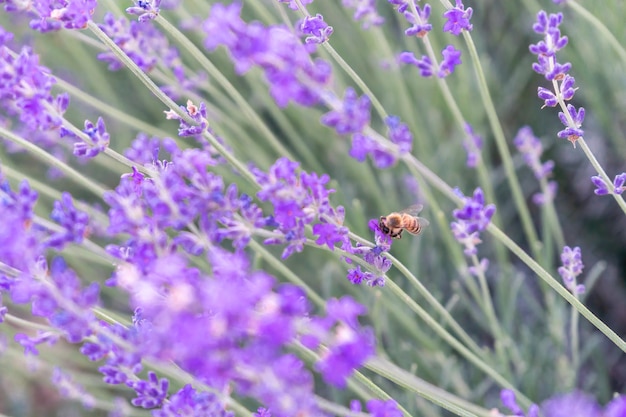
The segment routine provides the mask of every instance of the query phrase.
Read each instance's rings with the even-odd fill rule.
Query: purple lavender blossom
[[[342,5],[345,7],[355,9],[353,16],[354,21],[361,21],[363,29],[367,29],[373,26],[381,26],[384,22],[384,18],[378,14],[375,5],[375,0],[342,0]]]
[[[158,15],[160,11],[160,6],[161,0],[134,0],[135,5],[126,9],[126,12],[132,15],[140,16],[138,18],[138,22],[144,22],[155,19]]]
[[[538,180],[545,178],[551,175],[554,167],[554,162],[550,160],[544,163],[541,162],[541,157],[543,153],[543,148],[540,141],[533,133],[532,129],[528,126],[524,126],[518,130],[518,132],[513,141],[516,147],[523,157],[525,162],[531,169]]]
[[[154,372],[148,371],[147,380],[130,381],[126,384],[135,390],[137,397],[131,400],[131,402],[134,406],[149,409],[161,406],[166,399],[169,386],[169,381],[165,378],[158,378]]]
[[[500,391],[500,397],[502,404],[512,412],[514,416],[525,417],[539,417],[539,408],[537,405],[533,404],[530,406],[526,414],[517,403],[515,394],[513,390],[508,389],[504,389]]]
[[[64,397],[80,401],[83,406],[87,409],[92,409],[94,406],[96,401],[94,397],[86,391],[84,387],[78,384],[72,379],[70,375],[62,371],[59,367],[54,367],[51,380],[53,384],[61,394]]]
[[[479,135],[475,133],[472,127],[469,123],[465,123],[465,131],[467,134],[463,141],[463,146],[467,154],[466,166],[470,168],[475,168],[477,165],[481,157],[480,151],[482,150],[483,144],[483,138]]]
[[[89,217],[86,213],[79,210],[74,206],[73,200],[71,194],[64,192],[60,201],[55,201],[53,210],[50,217],[54,221],[60,225],[62,229],[52,234],[46,243],[48,247],[54,248],[60,251],[67,243],[81,243],[88,232],[89,228]]]
[[[575,148],[576,144],[576,141],[584,135],[584,131],[580,128],[584,120],[585,114],[585,110],[582,106],[578,110],[572,105],[568,103],[567,110],[569,115],[572,120],[572,124],[563,112],[559,112],[558,116],[565,128],[557,133],[558,138],[565,138],[572,143]]]
[[[321,372],[325,381],[335,386],[342,388],[346,386],[347,378],[353,373],[354,369],[360,367],[374,352],[374,336],[371,328],[362,328],[358,322],[358,316],[366,314],[366,308],[358,303],[348,296],[344,296],[340,299],[332,299],[328,301],[326,306],[327,316],[323,318],[313,318],[310,324],[310,332],[302,341],[308,348],[315,349],[322,343],[325,347],[321,360],[316,364],[316,368]]]
[[[568,290],[575,294],[582,294],[585,290],[585,286],[576,282],[576,278],[582,273],[584,266],[581,255],[581,251],[579,247],[572,248],[565,246],[561,255],[561,259],[563,266],[559,267],[558,271],[562,278],[564,283]]]
[[[473,10],[470,6],[466,9],[461,0],[456,0],[456,6],[446,11],[443,15],[447,20],[443,27],[443,31],[451,33],[456,36],[460,35],[462,30],[471,31],[474,26],[469,22],[472,16]]]
[[[460,58],[461,56],[461,51],[458,50],[451,45],[447,45],[442,51],[443,60],[441,61],[437,75],[440,78],[444,78],[449,75],[453,73],[456,66],[460,65],[462,62]]]
[[[320,44],[326,42],[333,32],[333,27],[328,25],[324,20],[322,14],[318,14],[315,16],[308,16],[298,22],[296,26],[303,35],[308,35],[305,39],[305,43],[315,43]]]
[[[24,47],[15,59],[6,47],[2,46],[0,50],[0,77],[2,81],[0,85],[0,104],[10,116],[18,116],[21,122],[32,131],[53,131],[60,128],[63,121],[62,117],[69,104],[69,95],[61,94],[54,98],[51,92],[52,86],[56,83],[55,79],[51,76],[48,68],[39,65],[39,57],[28,48]],[[36,138],[42,137],[41,132]]]
[[[315,234],[319,235],[318,242],[334,247],[335,243],[346,241],[348,229],[342,226],[343,220],[343,208],[333,209],[327,197],[335,190],[325,188],[330,178],[326,175],[319,176],[315,173],[296,173],[299,164],[282,157],[265,173],[255,169],[254,173],[262,188],[257,195],[261,201],[270,201],[274,207],[273,220],[277,226],[276,232],[280,233],[280,237],[268,239],[264,243],[269,244],[287,243],[287,247],[283,253],[283,259],[289,256],[294,252],[301,252],[306,239],[303,228],[319,218],[323,221],[315,229]]]
[[[201,102],[199,106],[197,106],[189,99],[185,107],[179,105],[180,109],[187,113],[196,123],[195,125],[191,125],[179,116],[172,110],[166,111],[166,118],[172,120],[178,120],[179,124],[178,135],[182,137],[193,136],[199,135],[209,128],[209,124],[205,102]]]
[[[284,3],[288,4],[288,7],[293,10],[298,10],[298,5],[295,0],[276,0],[280,3]],[[301,4],[304,5],[310,4],[314,1],[312,0],[301,0]]]
[[[619,395],[610,401],[605,407],[603,417],[622,417],[626,416],[626,395]]]
[[[450,224],[455,239],[465,246],[464,252],[468,257],[477,254],[477,246],[481,241],[479,235],[489,224],[496,209],[494,204],[485,205],[483,190],[476,188],[472,197],[467,197],[457,190],[457,193],[463,201],[463,207],[459,209],[454,210],[453,215],[458,220]]]
[[[595,195],[607,195],[612,193],[615,194],[622,194],[626,189],[626,173],[622,173],[615,176],[613,183],[613,191],[609,190],[608,186],[603,179],[599,176],[592,176],[591,180],[596,187],[594,191]]]
[[[544,417],[600,417],[603,415],[600,407],[592,396],[586,394],[578,391],[555,396],[545,401],[541,404],[541,411]]]
[[[462,63],[460,57],[462,53],[451,45],[449,45],[441,51],[443,58],[439,66],[436,77],[443,78],[453,73],[456,66]],[[420,76],[425,77],[431,77],[434,73],[434,66],[431,59],[425,55],[418,59],[412,52],[404,52],[398,55],[398,61],[401,63],[412,65],[419,69]]]
[[[8,12],[26,12],[33,18],[30,22],[31,29],[44,33],[58,30],[62,28],[69,29],[84,29],[91,18],[97,5],[97,0],[69,0],[62,2],[57,2],[48,0],[32,2],[27,2],[12,0],[5,0],[0,3],[5,3],[4,9]]]
[[[409,6],[408,0],[388,0],[392,4],[398,6],[397,11],[401,13],[412,26],[405,30],[405,36],[414,36],[422,38],[426,36],[432,29],[432,25],[428,22],[431,12],[431,7],[427,2],[423,7],[423,8],[416,4],[415,7],[417,11],[417,15],[413,13]]]
[[[202,26],[206,35],[205,46],[210,52],[221,45],[228,49],[237,73],[242,75],[256,65],[263,69],[266,80],[270,87],[270,93],[280,107],[285,107],[291,100],[303,106],[311,106],[320,102],[320,93],[330,81],[331,67],[326,61],[319,59],[312,60],[310,54],[315,50],[309,45],[302,45],[298,36],[284,26],[265,26],[258,22],[246,23],[240,18],[241,4],[236,2],[228,6],[224,6],[218,3],[213,5],[209,16]]]
[[[91,121],[87,120],[84,123],[85,129],[82,131],[91,139],[92,144],[81,141],[75,143],[74,146],[73,155],[81,157],[92,158],[103,152],[108,148],[110,141],[110,136],[106,130],[106,128],[103,120],[100,116],[95,126]]]
[[[426,78],[433,75],[433,65],[431,59],[425,55],[418,59],[412,52],[405,51],[398,55],[398,62],[406,64],[412,65],[419,69],[419,75]]]
[[[111,13],[106,13],[102,23],[98,25],[125,53],[128,57],[144,71],[149,72],[160,62],[170,67],[175,67],[174,63],[178,58],[178,53],[176,49],[170,46],[167,38],[151,24],[143,24],[137,21],[130,21],[122,17],[118,19]],[[109,70],[115,71],[124,68],[124,64],[120,62],[113,52],[107,51],[98,54],[98,59],[107,62]]]
[[[150,137],[144,133],[139,133],[135,139],[131,143],[130,147],[124,151],[124,156],[132,161],[142,165],[152,164],[154,162],[158,159],[160,144],[160,139],[156,137]]]
[[[152,411],[152,417],[177,417],[186,415],[191,416],[231,417],[235,416],[234,412],[225,410],[225,405],[214,394],[195,390],[189,383],[175,393],[169,396],[168,401],[163,404],[160,409]]]
[[[323,115],[321,119],[322,124],[334,128],[339,135],[361,133],[370,122],[371,112],[371,103],[369,99],[365,94],[359,97],[352,87],[348,87],[345,91],[344,98],[340,108],[331,111]]]
[[[547,188],[544,192],[540,192],[533,194],[532,199],[533,203],[539,206],[543,205],[551,201],[553,201],[558,191],[558,185],[556,181],[547,181]]]
[[[397,403],[393,400],[384,400],[372,399],[367,402],[366,406],[368,411],[371,415],[371,417],[402,417],[403,415],[402,411],[398,407]]]

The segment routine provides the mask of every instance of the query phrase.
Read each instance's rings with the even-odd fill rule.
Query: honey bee
[[[424,206],[420,204],[416,204],[398,212],[393,212],[385,216],[381,216],[379,222],[379,227],[382,233],[391,237],[392,238],[400,239],[404,230],[414,235],[420,234],[423,229],[429,225],[428,220],[417,216]]]

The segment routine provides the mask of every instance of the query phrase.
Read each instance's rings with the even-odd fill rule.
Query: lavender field
[[[197,0],[0,0],[0,417],[62,416],[247,417],[626,417],[626,147],[626,10],[623,1],[525,0],[520,1],[314,0],[201,1]]]

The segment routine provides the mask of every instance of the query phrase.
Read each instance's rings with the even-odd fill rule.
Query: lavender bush
[[[624,7],[614,0],[584,6],[572,0],[509,2],[321,0],[182,1],[0,0],[0,184],[0,411],[3,415],[212,416],[300,417],[337,416],[626,417],[626,323],[623,319],[626,163],[624,96],[626,89]],[[424,232],[395,241],[378,218],[415,204],[423,205]]]

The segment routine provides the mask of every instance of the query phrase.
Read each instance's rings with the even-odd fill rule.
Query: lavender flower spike
[[[611,192],[608,187],[604,180],[599,176],[595,176],[591,177],[591,180],[596,187],[594,191],[595,195],[621,194],[626,190],[626,172],[616,175],[613,182],[613,191]]]
[[[558,271],[562,278],[566,287],[574,294],[582,294],[585,290],[584,285],[576,283],[576,277],[580,275],[584,267],[581,256],[581,251],[579,247],[572,248],[565,246],[561,255],[563,266],[559,267]]]

